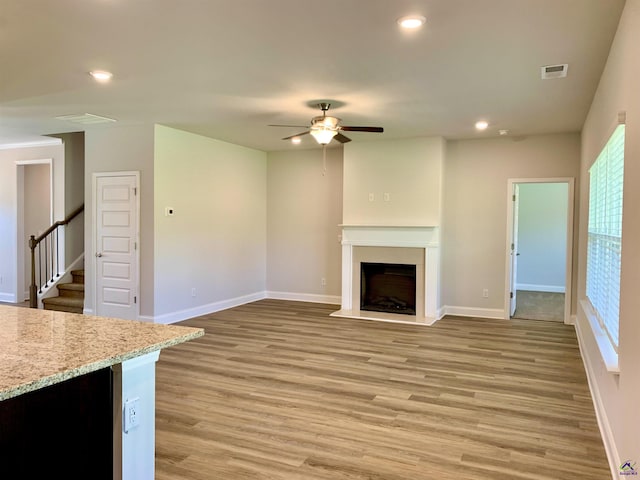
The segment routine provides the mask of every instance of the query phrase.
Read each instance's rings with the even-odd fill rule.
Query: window
[[[624,155],[625,125],[619,125],[590,169],[589,217],[588,226],[587,267],[586,293],[600,325],[607,334],[616,352],[619,340],[619,312],[622,222]]]

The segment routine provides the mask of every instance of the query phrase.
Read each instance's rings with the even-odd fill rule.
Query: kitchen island
[[[36,478],[44,472],[64,478],[102,478],[130,480],[152,480],[154,476],[155,428],[155,364],[162,349],[202,336],[203,329],[100,317],[0,305],[0,478]]]

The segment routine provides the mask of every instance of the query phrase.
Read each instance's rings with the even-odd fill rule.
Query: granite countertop
[[[202,336],[205,332],[201,328],[156,324],[137,321],[99,317],[54,311],[0,305],[0,401],[48,386],[78,376],[120,363],[130,359]]]

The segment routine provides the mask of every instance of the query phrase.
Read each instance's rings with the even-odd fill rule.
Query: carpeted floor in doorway
[[[565,297],[564,293],[558,293],[542,292],[518,290],[516,296],[516,310],[512,318],[554,321],[564,321],[564,307]]]

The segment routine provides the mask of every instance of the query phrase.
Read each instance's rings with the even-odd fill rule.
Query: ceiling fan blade
[[[305,132],[300,133],[283,138],[282,140],[289,140],[295,137],[298,137],[307,134],[311,133],[309,131],[305,131]]]
[[[333,138],[339,142],[342,143],[346,143],[351,141],[351,139],[340,133],[337,133]]]
[[[352,126],[341,126],[340,129],[346,131],[351,131],[372,132],[381,133],[385,130],[381,127],[374,127]]]
[[[308,128],[308,125],[303,126],[299,125],[287,125],[275,124],[271,124],[267,126],[274,127],[282,127],[301,128]]]

